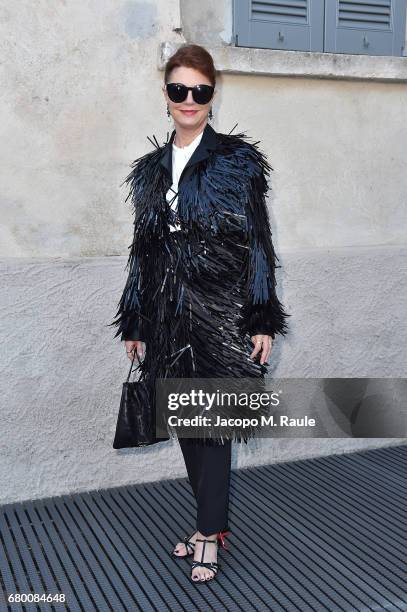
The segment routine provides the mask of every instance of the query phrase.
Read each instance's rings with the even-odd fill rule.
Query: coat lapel
[[[192,172],[195,165],[199,162],[209,157],[210,151],[216,149],[217,143],[217,133],[208,122],[204,129],[202,137],[200,142],[194,151],[183,170],[179,181],[178,188],[185,181]],[[174,129],[168,142],[164,147],[160,162],[160,163],[172,179],[172,146],[176,131]]]

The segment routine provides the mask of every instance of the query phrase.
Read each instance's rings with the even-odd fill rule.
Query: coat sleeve
[[[127,264],[128,274],[125,286],[119,301],[114,323],[118,328],[114,337],[120,336],[120,341],[131,340],[143,340],[140,337],[140,321],[141,299],[141,272],[138,258],[135,252],[136,231],[133,236],[133,242],[130,246],[130,253]]]
[[[286,313],[276,294],[276,286],[275,269],[279,267],[276,263],[278,259],[273,246],[269,215],[267,210],[266,197],[269,188],[268,181],[269,172],[272,168],[264,156],[255,146],[251,145],[251,153],[248,162],[252,168],[248,190],[245,200],[247,227],[248,234],[247,239],[248,250],[245,274],[246,292],[247,299],[242,308],[242,316],[241,329],[251,336],[259,334],[269,335],[274,339],[276,334],[286,335],[288,328],[286,320],[290,315]]]
[[[138,237],[138,219],[140,216],[140,197],[145,186],[146,179],[145,172],[145,167],[150,155],[147,154],[132,163],[133,169],[124,181],[130,188],[126,201],[130,198],[133,211],[135,217],[133,225],[133,237],[132,242],[129,247],[130,250],[125,270],[128,271],[127,279],[121,296],[117,306],[117,310],[113,322],[108,325],[118,327],[114,337],[120,336],[120,341],[129,340],[143,340],[140,336],[140,330],[142,303],[142,273],[140,265],[140,257],[137,249]]]

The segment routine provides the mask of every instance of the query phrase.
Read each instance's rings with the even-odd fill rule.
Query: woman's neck
[[[193,130],[186,128],[180,126],[176,127],[176,133],[173,142],[177,147],[182,148],[187,146],[192,143],[192,141],[205,129],[207,121]]]

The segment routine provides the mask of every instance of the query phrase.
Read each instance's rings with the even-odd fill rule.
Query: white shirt
[[[170,204],[170,208],[175,212],[177,211],[178,197],[178,182],[184,168],[187,163],[200,142],[203,134],[203,130],[200,134],[198,134],[190,144],[181,148],[172,143],[172,173],[173,183],[166,195],[167,202]],[[181,229],[179,224],[170,224],[170,232]]]

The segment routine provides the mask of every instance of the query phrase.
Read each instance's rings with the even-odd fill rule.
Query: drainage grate
[[[3,506],[0,513],[0,610],[4,610],[134,611],[166,610],[289,611],[407,611],[407,574],[406,570],[407,530],[407,445],[238,470],[232,474],[229,551],[220,551],[221,571],[216,582],[197,586],[189,582],[189,560],[173,560],[169,554],[178,538],[192,531],[195,508],[187,481],[183,479],[76,494]],[[65,594],[67,603],[7,604],[9,593]]]

